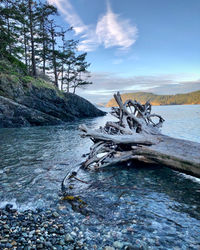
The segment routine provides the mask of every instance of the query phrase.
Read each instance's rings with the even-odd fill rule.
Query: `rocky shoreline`
[[[22,75],[17,73],[10,73],[12,66],[8,63],[4,62],[3,67],[2,65],[2,61],[0,61],[0,65],[5,69],[5,65],[9,67],[8,72],[0,72],[0,128],[26,127],[35,126],[39,126],[56,125],[77,120],[77,119],[101,116],[105,115],[106,113],[100,110],[84,98],[72,93],[65,93],[59,90],[49,82],[39,78],[36,79],[29,76]]]
[[[177,240],[174,242],[175,233],[171,231],[165,233],[170,236],[160,238],[156,233],[158,229],[155,221],[151,227],[146,217],[136,217],[130,223],[120,222],[109,222],[105,223],[92,216],[85,216],[79,213],[75,213],[70,207],[66,208],[63,204],[59,205],[59,209],[55,208],[30,210],[26,210],[22,212],[12,208],[12,205],[8,204],[5,207],[0,209],[0,249],[12,249],[19,250],[24,249],[28,250],[35,249],[54,249],[63,250],[67,249],[71,250],[78,249],[110,250],[121,249],[127,250],[148,249],[172,249],[174,250],[189,249],[197,250],[199,246],[197,242],[185,245],[186,244],[180,239],[185,237],[182,234],[181,238],[177,236]],[[147,227],[151,237],[145,237],[142,232],[142,227]]]
[[[123,249],[137,249],[137,248],[132,247],[130,243],[126,242],[114,241],[111,238],[106,240],[100,231],[101,227],[102,226],[88,227],[79,221],[87,221],[89,217],[88,218],[80,214],[75,214],[71,213],[63,215],[54,209],[46,209],[26,210],[22,212],[13,209],[11,204],[7,204],[5,207],[0,209],[0,249],[14,249],[18,250],[23,249],[61,249],[102,249],[106,250]],[[63,222],[63,216],[68,217],[67,221]],[[140,245],[139,250],[144,248]],[[108,232],[110,238],[112,233]],[[105,244],[110,242],[110,244]]]

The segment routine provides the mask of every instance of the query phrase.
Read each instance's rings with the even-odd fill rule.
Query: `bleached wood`
[[[136,144],[145,145],[151,145],[156,143],[160,140],[159,136],[157,137],[155,137],[149,134],[141,134],[137,133],[133,135],[112,135],[103,133],[97,130],[93,130],[89,128],[85,125],[84,124],[79,126],[80,131],[84,132],[80,135],[83,137],[88,137],[92,138],[96,141],[103,141],[112,142],[118,144],[125,144],[138,145]]]
[[[118,118],[118,122],[107,122],[104,128],[100,128],[96,130],[92,130],[85,125],[81,125],[80,129],[82,132],[82,136],[90,137],[94,143],[92,147],[89,155],[83,166],[87,168],[92,168],[96,169],[119,163],[130,161],[138,161],[148,163],[152,163],[165,166],[184,172],[188,173],[194,176],[200,177],[200,144],[198,143],[172,138],[161,134],[159,128],[165,120],[159,115],[155,114],[151,114],[151,105],[149,101],[144,105],[132,100],[128,100],[123,104],[119,91],[114,97],[119,107],[112,108],[111,114],[117,118]],[[151,119],[155,117],[158,119],[157,124]]]
[[[156,114],[151,114],[151,105],[149,101],[144,105],[132,100],[127,100],[124,104],[119,93],[118,92],[114,97],[119,107],[113,107],[111,113],[114,116],[119,120],[116,122],[107,122],[105,126],[95,130],[90,129],[85,125],[81,125],[79,128],[83,137],[87,136],[94,142],[86,159],[80,166],[86,169],[91,169],[95,170],[107,167],[113,165],[128,163],[155,164],[159,166],[166,166],[179,171],[189,174],[193,176],[200,177],[200,144],[193,142],[174,138],[161,134],[159,129],[164,121],[162,117]],[[62,182],[62,191],[64,193],[71,188],[71,183],[76,180],[86,183],[76,177],[76,168],[75,171],[67,175]],[[160,120],[156,123],[151,119],[155,117]]]

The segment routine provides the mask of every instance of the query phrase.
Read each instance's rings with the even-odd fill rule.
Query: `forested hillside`
[[[56,22],[57,9],[46,1],[18,0],[1,0],[0,3],[0,128],[11,127],[54,125],[61,124],[68,121],[72,121],[79,118],[92,117],[106,114],[99,110],[86,100],[74,94],[76,89],[84,85],[91,84],[88,80],[89,76],[88,68],[90,64],[86,62],[87,53],[81,53],[78,49],[78,41],[71,39],[69,34],[74,31],[72,27],[59,26]]]
[[[86,100],[72,93],[66,93],[60,90],[55,86],[41,78],[35,78],[25,74],[24,72],[25,68],[24,64],[13,57],[13,62],[5,59],[0,61],[0,128],[11,127],[54,125],[62,124],[62,123],[75,120],[79,118],[94,117],[106,114],[96,108],[96,107]]]
[[[57,24],[56,19],[58,15],[57,9],[46,1],[18,0],[0,0],[0,60],[5,58],[13,62],[13,58],[16,58],[24,64],[24,73],[36,77],[41,76],[46,77],[47,74],[55,86],[60,88],[66,92],[71,92],[75,93],[77,87],[90,84],[88,68],[90,65],[86,60],[87,53],[82,53],[78,51],[78,41],[71,39],[71,32],[73,32],[73,28],[65,25],[61,26]]]
[[[121,95],[123,101],[130,99],[136,100],[142,103],[144,103],[149,100],[150,100],[151,104],[154,105],[172,105],[191,104],[200,104],[200,89],[199,91],[191,92],[186,94],[166,95],[156,95],[152,93],[141,92],[133,93],[126,93]],[[116,106],[116,103],[114,99],[113,98],[105,105],[108,107]]]

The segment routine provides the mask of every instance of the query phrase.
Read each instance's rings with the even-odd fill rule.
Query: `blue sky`
[[[86,89],[77,91],[79,94],[94,102],[105,102],[111,98],[114,92],[118,91],[122,92],[147,91],[159,94],[171,94],[188,92],[200,89],[200,0],[95,0],[48,0],[57,7],[61,15],[58,21],[64,25],[74,27],[74,38],[79,39],[80,43],[79,50],[88,52],[87,60],[91,63],[90,70],[92,74],[91,78],[94,83]]]

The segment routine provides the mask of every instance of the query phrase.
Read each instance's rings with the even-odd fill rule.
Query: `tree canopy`
[[[27,73],[35,77],[48,74],[51,78],[53,83],[56,87],[60,86],[62,90],[69,92],[71,88],[74,94],[77,87],[81,87],[92,83],[88,80],[89,76],[89,72],[88,69],[90,65],[86,60],[87,53],[81,53],[78,50],[78,41],[68,38],[67,33],[73,30],[72,26],[65,30],[64,28],[56,24],[55,17],[58,13],[57,9],[53,6],[45,2],[29,0],[1,0],[0,5],[0,57],[15,57],[21,60],[26,65]]]

